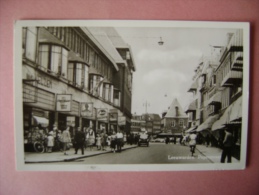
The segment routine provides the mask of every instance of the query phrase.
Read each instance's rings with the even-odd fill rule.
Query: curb
[[[110,153],[114,153],[111,151],[105,151],[107,152],[102,152],[94,154],[86,155],[84,155],[72,158],[60,160],[56,160],[42,161],[26,161],[24,162],[28,164],[39,163],[48,163],[63,162],[69,162],[74,161],[78,159],[86,158],[100,155]],[[122,151],[130,149],[136,148],[139,146],[135,146],[131,147],[122,149]]]

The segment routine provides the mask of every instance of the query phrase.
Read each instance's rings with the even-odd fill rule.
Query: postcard
[[[173,171],[212,170],[245,170],[247,148],[249,93],[249,23],[243,22],[165,21],[119,20],[22,20],[15,23],[14,63],[15,103],[15,127],[16,161],[17,170],[26,171]]]

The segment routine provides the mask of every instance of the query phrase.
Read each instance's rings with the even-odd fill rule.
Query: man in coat
[[[81,148],[82,154],[83,156],[84,154],[84,150],[85,136],[84,132],[82,132],[80,127],[78,127],[76,132],[75,135],[74,139],[75,149],[75,154],[77,154],[79,148],[80,150]]]

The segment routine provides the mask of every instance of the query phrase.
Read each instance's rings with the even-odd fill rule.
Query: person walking
[[[123,145],[123,134],[120,129],[119,129],[116,135],[116,139],[117,147],[118,152],[121,152],[121,149]]]
[[[195,152],[196,144],[197,134],[196,136],[196,131],[195,131],[191,133],[189,137],[190,139],[189,143],[191,154],[192,152],[192,157]]]
[[[85,138],[85,134],[82,132],[80,127],[78,127],[76,132],[75,135],[74,139],[75,149],[75,154],[77,154],[79,148],[80,150],[81,148],[82,155],[84,155],[84,148]]]
[[[107,139],[107,134],[105,133],[105,129],[102,129],[101,136],[101,149],[104,151],[106,151]]]
[[[221,156],[221,163],[225,163],[225,160],[227,156],[227,163],[231,163],[232,151],[232,147],[234,143],[234,139],[232,134],[230,130],[229,129],[225,129],[225,136],[223,142],[223,148]]]
[[[92,149],[92,148],[95,142],[95,134],[92,127],[92,123],[90,123],[90,125],[87,131],[87,135],[86,136],[87,140],[87,144],[90,148],[91,151]]]
[[[96,144],[97,150],[101,150],[101,139],[102,139],[100,135],[98,134],[97,133],[96,140]]]
[[[52,151],[52,149],[54,145],[54,138],[52,132],[49,132],[47,139],[47,152],[51,153]]]
[[[61,136],[61,140],[63,144],[63,149],[64,155],[68,155],[66,151],[67,151],[68,145],[70,142],[71,144],[71,138],[70,133],[69,131],[70,127],[68,127],[62,132]]]
[[[116,145],[116,135],[115,131],[113,131],[111,137],[110,135],[111,141],[110,147],[113,152],[114,153],[115,153]]]

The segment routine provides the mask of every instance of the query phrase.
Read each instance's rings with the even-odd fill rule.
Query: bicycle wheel
[[[45,149],[44,145],[43,144],[39,142],[35,142],[34,144],[34,148],[36,152],[43,153]]]

